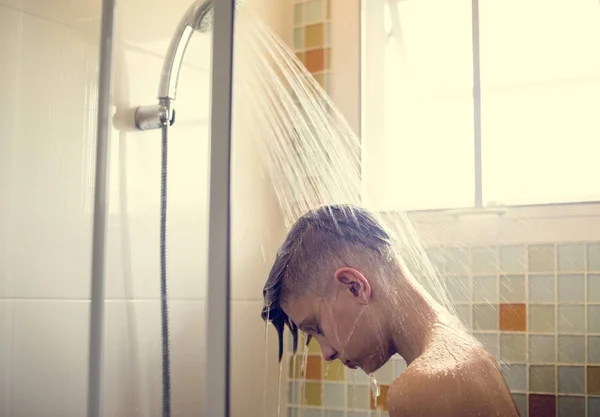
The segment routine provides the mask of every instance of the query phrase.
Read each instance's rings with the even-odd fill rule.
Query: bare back
[[[431,339],[425,352],[411,364],[407,369],[390,387],[387,398],[390,417],[419,417],[442,416],[446,417],[471,416],[498,416],[515,417],[519,415],[512,397],[495,360],[474,338],[462,332],[458,332],[448,328],[440,328]]]

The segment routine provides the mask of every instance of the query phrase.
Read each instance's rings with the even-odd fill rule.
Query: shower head
[[[159,100],[167,99],[175,101],[178,78],[185,51],[194,31],[204,32],[208,32],[212,29],[213,19],[213,0],[196,0],[188,9],[179,24],[172,39],[165,58],[162,71],[158,94]],[[235,0],[235,6],[238,7],[242,0]]]
[[[152,106],[141,106],[136,109],[135,118],[136,125],[140,130],[156,129],[163,125],[166,119],[172,125],[174,121],[174,113],[172,109],[172,103],[176,98],[177,87],[180,71],[187,46],[195,31],[206,33],[212,31],[213,21],[213,0],[195,0],[193,4],[188,8],[178,25],[172,38],[165,57],[159,83],[158,96],[159,104]],[[239,7],[243,0],[235,0],[235,8]]]

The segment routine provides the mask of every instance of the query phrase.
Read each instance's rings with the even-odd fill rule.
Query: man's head
[[[298,329],[317,339],[326,360],[340,359],[347,365],[353,367],[359,366],[368,372],[374,371],[383,365],[394,352],[389,352],[388,340],[382,339],[387,311],[378,301],[382,299],[381,277],[397,265],[390,236],[369,212],[358,207],[346,205],[322,206],[310,211],[298,219],[280,248],[263,291],[265,303],[262,313],[263,319],[273,323],[279,333],[279,355],[281,360],[283,352],[283,331],[286,324],[292,332],[295,352],[297,347]]]

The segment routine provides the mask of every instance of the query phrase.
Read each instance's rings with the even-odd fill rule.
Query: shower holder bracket
[[[162,128],[167,120],[169,121],[169,126],[173,125],[175,121],[175,110],[171,109],[170,105],[164,104],[158,104],[156,105],[150,105],[137,107],[135,113],[135,124],[138,129],[144,131],[149,130],[153,130]]]

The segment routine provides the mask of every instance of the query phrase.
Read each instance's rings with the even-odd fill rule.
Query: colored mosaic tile
[[[306,405],[311,406],[322,406],[323,402],[323,387],[321,383],[311,382],[306,382],[304,388],[304,397]]]
[[[370,410],[377,410],[379,409],[384,411],[388,411],[387,402],[387,395],[389,386],[385,385],[380,385],[380,394],[376,401],[372,394],[370,397]]]
[[[556,417],[556,396],[552,395],[540,394],[530,394],[529,397],[529,417]]]
[[[587,393],[590,395],[600,395],[600,366],[587,366]]]
[[[526,304],[500,304],[500,330],[505,331],[526,331],[527,323],[527,319]]]
[[[321,72],[325,70],[325,49],[317,49],[315,50],[309,50],[304,53],[304,63],[307,70],[312,73]]]

